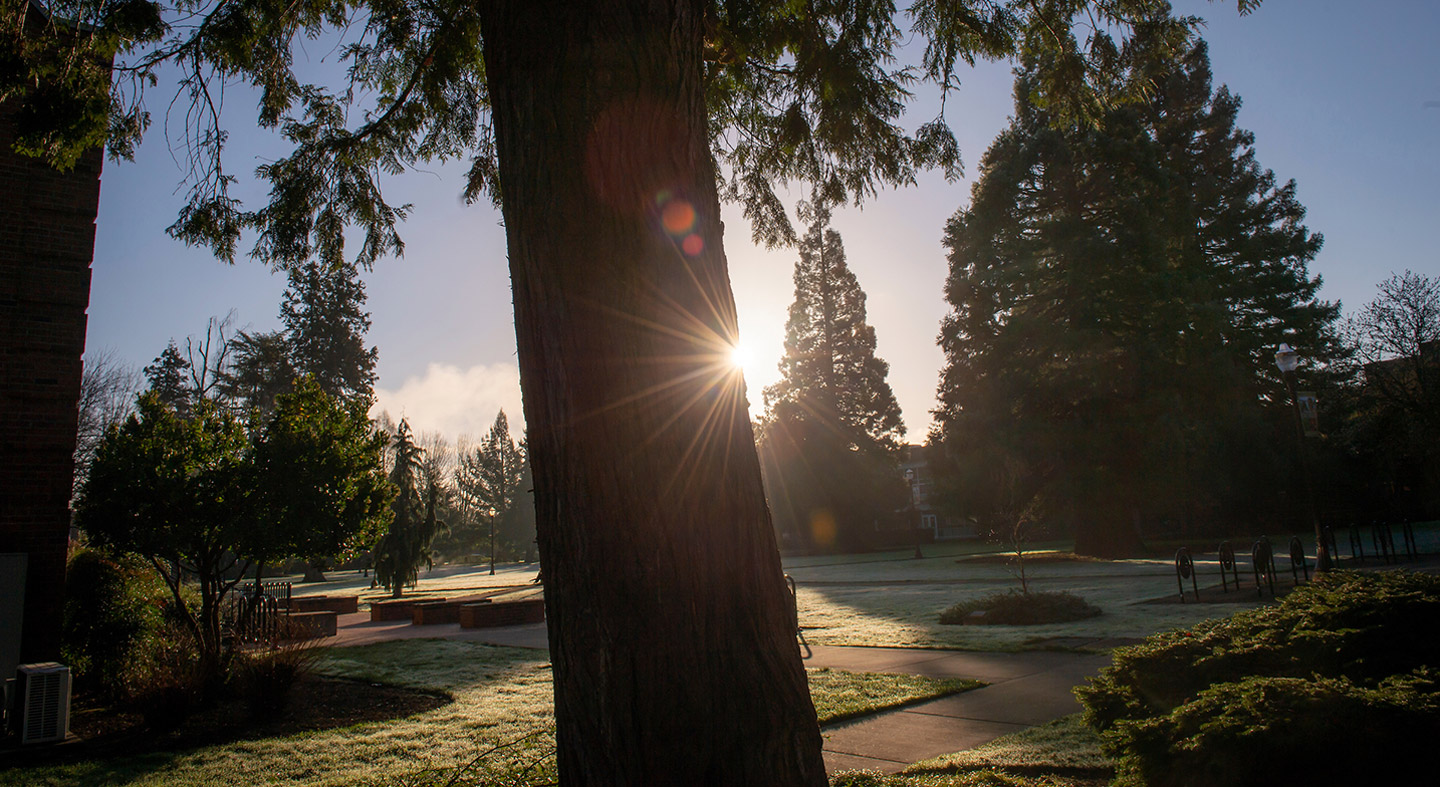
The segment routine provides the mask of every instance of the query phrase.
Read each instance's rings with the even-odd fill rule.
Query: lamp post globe
[[[1288,343],[1281,343],[1274,356],[1277,368],[1285,375],[1292,373],[1297,369],[1299,361],[1299,353],[1292,348]]]

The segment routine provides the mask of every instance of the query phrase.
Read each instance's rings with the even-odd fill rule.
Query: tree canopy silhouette
[[[1262,500],[1286,454],[1277,455],[1264,401],[1286,401],[1272,358],[1276,346],[1287,341],[1321,362],[1340,353],[1333,328],[1338,306],[1315,299],[1321,281],[1306,272],[1322,241],[1306,229],[1294,182],[1280,184],[1256,162],[1253,135],[1234,126],[1240,102],[1223,87],[1213,91],[1206,47],[1198,42],[1177,62],[1143,27],[1122,54],[1126,80],[1153,87],[1149,100],[1111,110],[1095,125],[1065,124],[1034,99],[1035,87],[1056,64],[1047,58],[1030,58],[1017,77],[1015,117],[987,151],[969,208],[958,211],[945,230],[951,268],[945,294],[953,309],[939,336],[948,361],[939,387],[938,437],[958,463],[960,499],[980,515],[1038,505],[1045,517],[1074,526],[1078,552],[1119,556],[1135,550],[1140,521],[1208,517]],[[1021,502],[993,500],[995,491],[1011,495],[1019,486]]]
[[[876,334],[866,319],[865,294],[846,262],[841,235],[829,226],[829,213],[821,208],[799,245],[799,258],[794,271],[795,293],[786,328],[785,353],[780,361],[781,379],[764,391],[766,411],[758,443],[770,502],[778,532],[799,547],[857,546],[878,518],[889,518],[902,504],[896,462],[904,433],[900,408],[887,381],[888,365],[875,354]]]

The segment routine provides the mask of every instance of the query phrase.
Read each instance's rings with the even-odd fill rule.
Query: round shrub
[[[160,624],[161,614],[153,599],[159,590],[141,567],[122,557],[116,557],[91,549],[80,549],[68,560],[62,618],[62,659],[73,670],[79,688],[115,695],[120,691],[123,674],[136,647],[146,633]]]
[[[959,603],[940,613],[939,622],[943,624],[1032,625],[1069,622],[1099,616],[1103,610],[1068,592],[1023,592],[1011,591]],[[984,612],[984,616],[970,617],[974,612]]]

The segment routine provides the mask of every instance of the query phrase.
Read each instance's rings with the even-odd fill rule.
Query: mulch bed
[[[400,718],[431,710],[452,702],[442,693],[308,674],[295,684],[285,711],[258,718],[251,714],[242,699],[223,699],[190,715],[178,730],[161,734],[146,729],[140,716],[97,705],[82,695],[76,696],[71,713],[71,738],[62,744],[21,747],[9,740],[0,747],[0,767],[186,749],[234,741],[262,739]]]

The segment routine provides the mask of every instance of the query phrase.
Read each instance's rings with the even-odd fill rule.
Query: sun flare
[[[750,350],[744,345],[736,345],[730,349],[729,359],[730,365],[743,373],[747,373],[753,368],[754,357]]]

